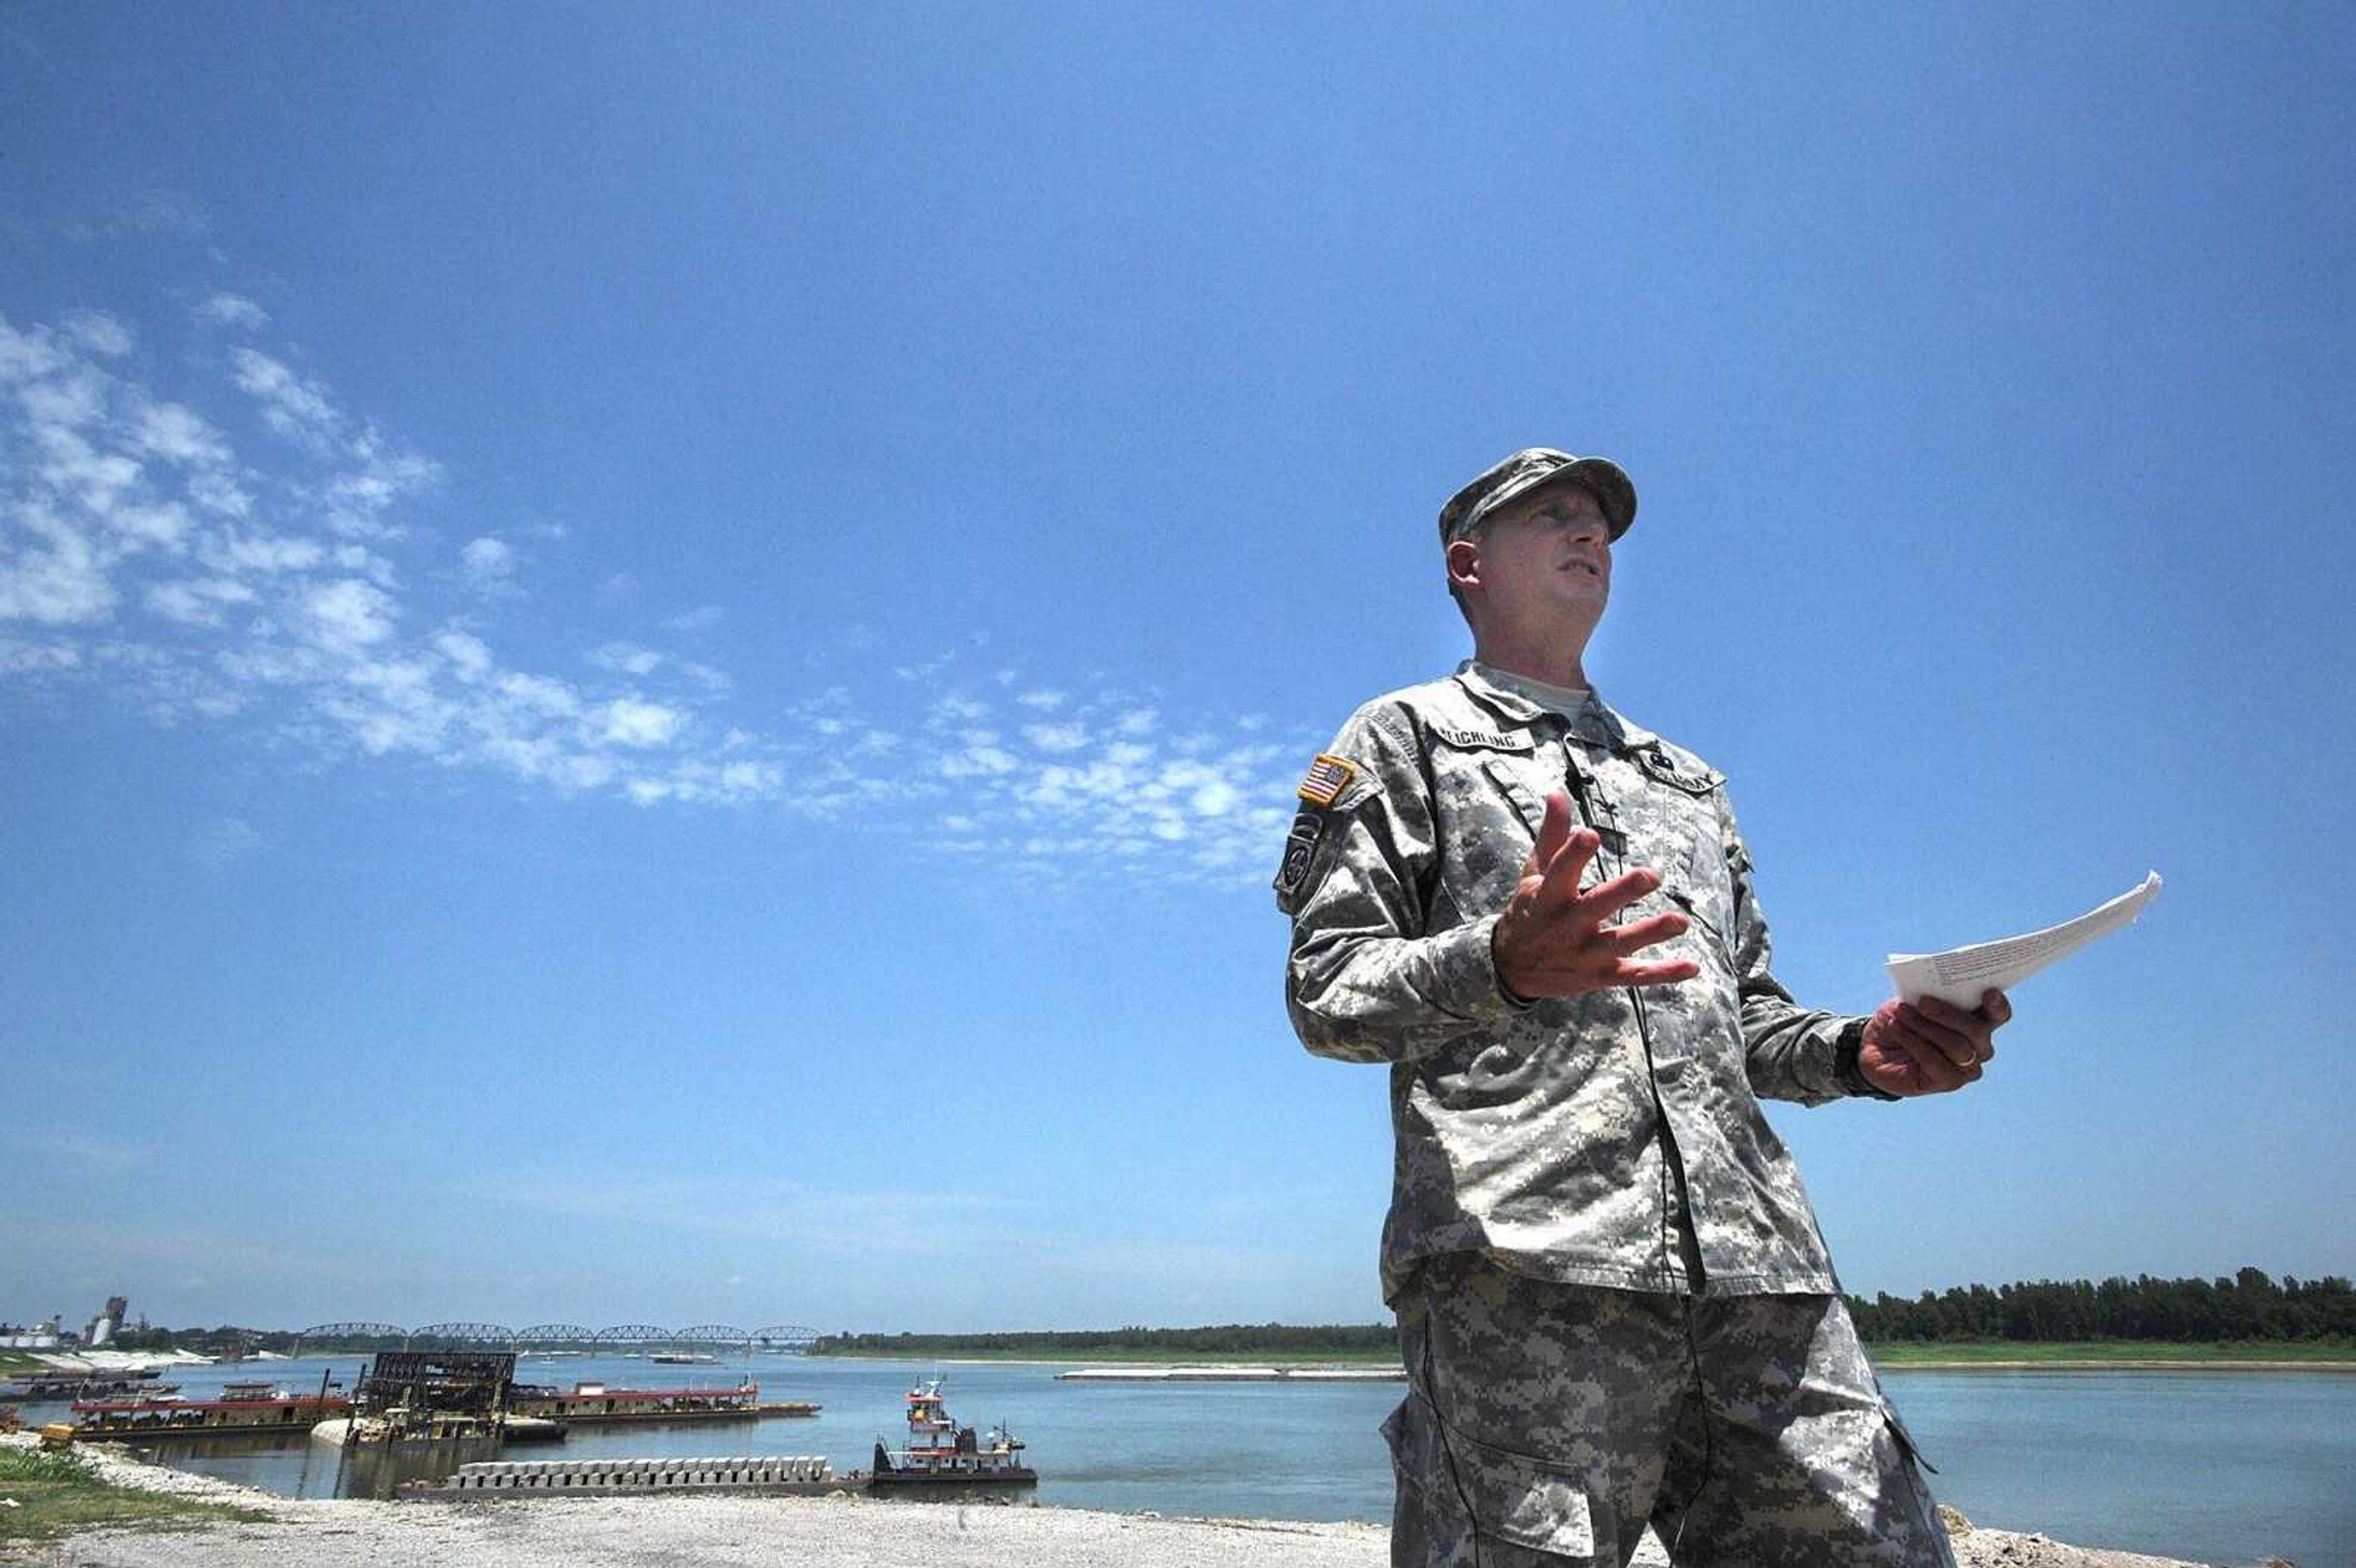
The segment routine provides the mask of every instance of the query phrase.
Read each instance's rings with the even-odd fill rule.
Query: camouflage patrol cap
[[[1555,449],[1527,447],[1505,458],[1459,490],[1442,507],[1438,520],[1443,547],[1469,535],[1499,508],[1543,485],[1559,479],[1581,484],[1596,496],[1614,541],[1627,531],[1636,512],[1637,499],[1632,482],[1619,464],[1601,457],[1581,458]]]

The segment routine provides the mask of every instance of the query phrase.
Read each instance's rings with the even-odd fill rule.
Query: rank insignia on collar
[[[1318,807],[1330,807],[1350,784],[1357,771],[1355,764],[1344,759],[1321,752],[1314,759],[1297,792],[1301,799]]]

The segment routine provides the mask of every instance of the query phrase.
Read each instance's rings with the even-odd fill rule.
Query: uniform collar
[[[1527,727],[1547,721],[1564,725],[1570,735],[1616,752],[1634,752],[1657,742],[1657,737],[1623,719],[1590,689],[1578,712],[1566,720],[1558,713],[1487,677],[1471,659],[1462,661],[1452,678],[1473,699],[1505,721]]]

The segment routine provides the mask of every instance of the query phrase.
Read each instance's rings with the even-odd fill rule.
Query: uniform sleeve
[[[1398,1062],[1428,1056],[1466,1034],[1489,1032],[1519,1009],[1500,989],[1491,947],[1495,914],[1430,932],[1440,860],[1429,787],[1410,722],[1401,714],[1368,708],[1346,724],[1329,752],[1353,767],[1352,783],[1328,807],[1304,806],[1278,882],[1278,903],[1294,921],[1285,980],[1288,1009],[1298,1037],[1312,1053],[1344,1061]]]
[[[1721,792],[1719,809],[1734,896],[1734,949],[1748,1079],[1756,1095],[1815,1105],[1846,1095],[1837,1072],[1836,1051],[1841,1029],[1851,1021],[1848,1016],[1801,1008],[1772,971],[1772,938],[1754,891],[1752,860]]]

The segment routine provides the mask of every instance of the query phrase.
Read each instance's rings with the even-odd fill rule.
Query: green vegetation
[[[1870,1302],[1850,1296],[1849,1307],[1860,1336],[1869,1342],[2018,1341],[2044,1344],[2121,1340],[2145,1344],[2288,1343],[2306,1347],[2356,1344],[2356,1289],[2343,1277],[2275,1282],[2259,1269],[2244,1267],[2230,1279],[2111,1277],[2097,1284],[2083,1279],[1952,1287],[1937,1295],[1926,1290],[1912,1301],[1880,1294]]]
[[[1175,1352],[1142,1348],[1117,1348],[1058,1353],[1050,1349],[1015,1351],[959,1342],[952,1336],[938,1336],[941,1345],[920,1351],[892,1349],[843,1349],[830,1341],[810,1354],[857,1356],[871,1359],[918,1361],[1037,1361],[1073,1365],[1176,1364],[1218,1362],[1272,1366],[1398,1365],[1399,1357],[1395,1344],[1387,1350],[1350,1349],[1322,1353],[1265,1349],[1209,1354]]]
[[[1159,1329],[1131,1327],[1110,1330],[1050,1331],[978,1334],[841,1334],[820,1338],[810,1353],[915,1359],[950,1357],[959,1359],[1135,1361],[1248,1360],[1258,1362],[1395,1361],[1398,1355],[1396,1332],[1391,1324],[1297,1326],[1272,1324]]]
[[[2275,1281],[2258,1269],[2245,1268],[2231,1278],[2045,1281],[1955,1287],[1913,1298],[1847,1298],[1860,1334],[1885,1367],[1944,1362],[2321,1361],[2356,1363],[2356,1291],[2344,1277]],[[1110,1362],[1397,1363],[1396,1334],[1389,1324],[1301,1326],[1266,1324],[1198,1328],[973,1334],[836,1334],[817,1340],[811,1353],[914,1360],[984,1360]]]
[[[2356,1344],[2328,1342],[2285,1343],[2277,1341],[2194,1343],[2117,1340],[2062,1342],[1958,1340],[1876,1342],[1869,1347],[1875,1362],[1883,1368],[2026,1363],[2062,1366],[2166,1362],[2191,1365],[2220,1363],[2329,1363],[2356,1368]],[[814,1353],[906,1360],[1043,1361],[1109,1365],[1218,1361],[1279,1366],[1322,1365],[1397,1366],[1397,1349],[1355,1349],[1320,1354],[1266,1350],[1227,1352],[1213,1356],[1179,1354],[1146,1348],[1108,1348],[1078,1352],[1014,1351],[957,1339],[954,1336],[927,1336],[937,1342],[925,1349],[841,1349],[834,1339]],[[898,1336],[863,1337],[886,1342]]]
[[[20,1506],[0,1509],[0,1542],[42,1541],[82,1530],[122,1527],[190,1528],[222,1522],[262,1522],[272,1517],[265,1513],[122,1487],[107,1482],[77,1456],[8,1445],[0,1449],[0,1496]]]
[[[181,1350],[210,1356],[266,1351],[290,1353],[301,1337],[296,1331],[255,1329],[229,1325],[208,1328],[195,1326],[176,1329],[159,1327],[130,1327],[119,1330],[109,1348],[128,1350]]]
[[[2150,1275],[1954,1286],[1913,1297],[1847,1298],[1859,1333],[1885,1365],[1970,1360],[2356,1360],[2356,1286],[2340,1277],[2276,1279],[2247,1266],[2231,1277],[2160,1279]],[[1301,1326],[1269,1323],[1195,1328],[948,1334],[841,1333],[819,1338],[810,1353],[896,1359],[1125,1362],[1391,1363],[1398,1354],[1391,1324]],[[294,1332],[220,1326],[206,1328],[134,1328],[120,1334],[114,1346],[127,1350],[179,1348],[208,1354],[261,1350],[350,1355],[400,1347],[394,1341],[327,1343],[303,1339]],[[29,1370],[39,1364],[22,1352],[0,1351],[0,1371]]]

